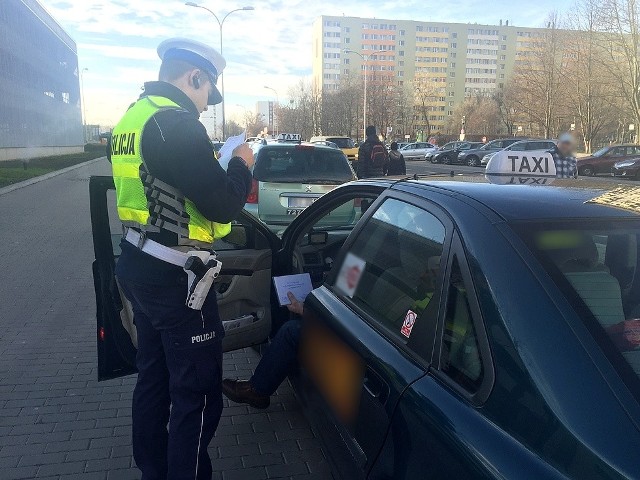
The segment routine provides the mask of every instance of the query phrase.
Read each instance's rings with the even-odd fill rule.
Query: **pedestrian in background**
[[[403,155],[399,152],[398,147],[398,143],[394,141],[391,144],[389,155],[389,161],[387,169],[387,173],[389,176],[400,175],[406,175],[406,164]]]
[[[358,178],[363,178],[380,177],[384,176],[385,170],[388,163],[388,156],[387,151],[384,145],[379,139],[377,135],[375,126],[367,126],[365,131],[366,135],[366,140],[360,145],[358,153],[358,160],[356,163],[356,171]]]
[[[568,178],[577,177],[577,161],[575,155],[575,140],[572,134],[568,133],[562,133],[559,138],[557,145],[552,149],[550,151],[554,160],[556,171],[556,177],[561,178]]]

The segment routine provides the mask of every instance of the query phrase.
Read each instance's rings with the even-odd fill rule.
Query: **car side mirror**
[[[247,248],[249,235],[247,226],[242,224],[232,224],[230,233],[223,238],[224,242],[232,245],[237,248]]]

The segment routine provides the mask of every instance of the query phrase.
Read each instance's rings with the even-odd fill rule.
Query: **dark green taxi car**
[[[268,304],[271,276],[309,271],[316,288],[306,300],[299,372],[291,377],[304,409],[325,446],[337,479],[639,479],[640,467],[640,188],[603,181],[545,179],[545,185],[517,178],[505,185],[489,184],[483,176],[394,180],[390,179],[357,181],[334,189],[304,210],[278,238],[253,216],[243,213],[234,226],[233,238],[219,244],[224,269],[216,287],[227,334],[225,348],[234,349],[264,340],[270,328],[288,320],[283,309]],[[133,332],[112,272],[114,253],[107,219],[109,179],[94,178],[91,183],[98,321],[99,373],[103,379],[133,372]],[[359,209],[356,217],[331,216],[346,205]]]

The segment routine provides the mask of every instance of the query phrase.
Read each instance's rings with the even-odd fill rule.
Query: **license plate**
[[[286,212],[287,215],[296,216],[300,214],[305,209],[287,209]]]
[[[314,197],[288,197],[288,208],[305,208],[309,206],[318,199]]]

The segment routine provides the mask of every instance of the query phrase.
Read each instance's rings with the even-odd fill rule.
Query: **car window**
[[[354,147],[354,143],[352,139],[351,138],[331,137],[326,139],[326,141],[331,142],[335,144],[340,148],[352,148]]]
[[[595,152],[592,156],[595,157],[600,157],[606,154],[610,151],[610,147],[605,147]]]
[[[342,183],[347,182],[353,179],[353,173],[344,154],[340,151],[335,149],[319,148],[308,145],[292,145],[289,147],[275,146],[271,148],[265,146],[259,150],[253,174],[256,179],[263,182]]]
[[[640,393],[640,296],[636,294],[640,283],[640,258],[639,254],[640,236],[640,224],[621,221],[593,221],[569,227],[547,222],[543,225],[528,225],[518,230],[532,250],[555,281],[560,290],[584,322],[632,390]]]
[[[440,369],[454,381],[467,390],[472,393],[478,390],[483,381],[484,371],[480,356],[480,350],[477,333],[474,324],[468,296],[469,291],[464,282],[457,256],[452,260],[450,276],[448,284]]]
[[[614,148],[611,154],[614,156],[623,156],[625,153],[625,147],[617,147],[615,148]]]
[[[419,344],[420,340],[412,336],[415,331],[417,336],[424,335],[434,326],[437,319],[437,293],[441,271],[440,265],[445,237],[445,227],[434,215],[420,208],[396,199],[387,199],[368,220],[348,252],[335,279],[334,287],[338,292],[351,298],[354,304],[361,309],[379,326],[391,334],[395,341],[412,346],[412,342]]]
[[[402,149],[404,149],[409,150],[414,149],[416,148],[416,144],[409,144],[407,145]]]

